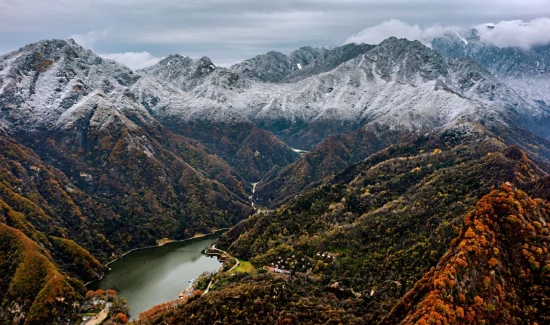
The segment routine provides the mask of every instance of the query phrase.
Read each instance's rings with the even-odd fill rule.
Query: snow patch
[[[455,33],[459,38],[465,45],[468,45],[468,41],[459,34],[459,32],[455,32]]]
[[[291,150],[295,152],[300,154],[304,154],[308,152],[308,151],[300,149],[295,148],[291,148]]]

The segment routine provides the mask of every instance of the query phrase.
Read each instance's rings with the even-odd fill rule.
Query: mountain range
[[[196,324],[211,324],[212,319],[234,324],[254,322],[253,313],[260,312],[268,324],[312,323],[425,324],[432,322],[501,324],[544,323],[547,297],[547,201],[550,197],[549,86],[550,53],[546,44],[527,49],[497,47],[482,42],[475,29],[442,35],[428,44],[391,37],[377,45],[349,44],[331,49],[303,47],[289,54],[269,52],[227,68],[218,67],[207,57],[195,59],[174,53],[153,66],[136,72],[114,61],[102,58],[71,40],[44,40],[0,56],[0,191],[1,295],[0,319],[9,324],[61,324],[75,319],[85,292],[84,283],[100,277],[105,271],[104,263],[130,249],[154,244],[161,238],[182,239],[221,228],[234,227],[218,240],[219,247],[259,268],[255,274],[218,275],[216,290],[175,310],[157,315],[151,323],[175,323],[193,318]],[[259,271],[282,257],[306,260],[312,268],[289,277]],[[335,256],[330,261],[318,254]]]

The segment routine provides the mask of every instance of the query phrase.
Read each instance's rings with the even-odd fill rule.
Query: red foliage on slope
[[[475,210],[466,216],[463,229],[436,267],[431,269],[399,303],[380,324],[547,324],[550,320],[550,311],[547,306],[550,302],[550,256],[548,251],[550,243],[549,231],[550,205],[543,200],[531,198],[508,183],[493,191],[478,202]]]

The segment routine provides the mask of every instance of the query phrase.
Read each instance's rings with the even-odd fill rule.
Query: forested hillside
[[[514,186],[528,190],[543,183],[547,174],[538,167],[517,147],[509,147],[488,134],[480,140],[483,131],[470,129],[420,136],[412,141],[392,146],[341,172],[314,190],[299,195],[277,210],[255,214],[239,224],[219,239],[218,244],[239,258],[250,261],[258,268],[290,261],[285,267],[294,275],[259,274],[220,278],[215,291],[192,303],[158,317],[157,324],[167,321],[172,324],[197,314],[197,320],[217,320],[244,324],[257,310],[264,310],[278,324],[315,324],[319,323],[372,324],[397,324],[396,317],[405,313],[394,308],[408,308],[413,315],[415,303],[427,293],[416,294],[412,306],[408,301],[425,276],[430,277],[433,272],[446,266],[443,261],[468,232],[467,239],[471,238],[469,229],[479,225],[473,219],[479,212],[470,213],[476,206],[495,205],[501,201],[491,199],[502,195],[495,191],[488,199],[482,197],[509,181]],[[516,231],[523,228],[529,245],[540,240],[527,234],[539,225],[541,233],[532,234],[543,239],[547,220],[543,200],[533,201],[522,192],[513,191],[505,184],[502,194],[522,202],[509,213],[497,206],[493,208],[498,218],[513,219],[508,214],[514,214],[518,221]],[[502,259],[495,258],[505,277],[528,272],[530,266],[519,261],[515,265],[510,254],[518,254],[514,247],[519,247],[504,226],[497,227],[494,220],[492,225],[475,235],[476,241],[495,239]],[[496,281],[482,296],[487,300],[499,283],[504,291],[510,289],[509,306],[490,302],[497,311],[492,315],[529,315],[533,321],[544,323],[544,312],[529,311],[521,306],[521,313],[513,306],[530,305],[527,291]],[[483,248],[476,249],[481,255],[478,260],[468,259],[468,267],[460,275],[476,274],[476,278],[459,284],[463,291],[473,293],[484,288],[477,277],[492,270],[484,265],[497,253],[491,248],[486,256]],[[262,293],[262,280],[285,288],[287,299],[275,299],[276,295]],[[475,320],[486,319],[486,324],[501,324],[498,320],[514,318],[491,318],[486,308],[491,308],[486,301],[473,309],[485,308]],[[541,275],[545,254],[535,256],[528,247],[527,261],[532,254]],[[474,296],[467,296],[462,308],[467,316],[469,304],[479,302]],[[525,211],[537,210],[536,217],[518,217],[520,208]],[[545,295],[544,286],[530,281],[537,289],[537,298]],[[528,218],[538,219],[537,225],[532,225]],[[431,313],[417,313],[419,319]],[[493,238],[483,233],[490,230]],[[458,299],[452,295],[447,302]],[[448,274],[436,271],[436,276]]]

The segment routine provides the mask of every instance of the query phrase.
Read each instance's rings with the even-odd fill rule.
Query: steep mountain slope
[[[1,161],[0,170],[0,201],[2,205],[1,224],[7,237],[2,262],[2,284],[10,289],[2,292],[1,322],[12,323],[18,319],[24,324],[66,323],[82,299],[83,283],[96,279],[104,272],[101,263],[131,248],[154,244],[158,238],[188,238],[194,234],[232,225],[254,211],[248,202],[249,184],[232,168],[197,142],[172,133],[155,120],[137,100],[130,87],[141,77],[117,63],[102,59],[72,42],[53,40],[32,44],[0,58],[0,118],[2,125],[0,132]],[[18,272],[30,273],[22,277]]]
[[[326,177],[328,177],[350,165],[368,157],[376,151],[389,147],[393,144],[408,140],[419,136],[419,132],[409,132],[405,130],[391,130],[388,126],[374,125],[361,128],[346,135],[331,136],[314,149],[295,162],[279,170],[274,171],[266,176],[257,186],[253,198],[256,205],[272,208],[276,208],[303,191],[314,187]],[[469,133],[473,129],[478,129],[494,137],[498,136],[507,144],[517,144],[532,157],[536,157],[538,162],[546,171],[550,170],[546,163],[550,157],[550,142],[536,135],[509,122],[507,127],[493,128],[493,133],[479,124],[473,123],[459,124],[438,129],[437,133],[447,130],[461,134]]]
[[[437,262],[459,230],[462,218],[491,187],[508,180],[527,185],[545,174],[528,160],[520,150],[514,147],[508,148],[490,136],[481,141],[479,135],[460,135],[452,131],[426,138],[421,137],[408,143],[390,147],[347,169],[313,191],[301,194],[276,211],[255,215],[237,226],[219,241],[219,247],[229,246],[229,251],[242,259],[250,259],[256,266],[270,265],[274,260],[295,255],[307,257],[313,261],[313,274],[317,275],[321,284],[327,285],[332,281],[361,293],[370,309],[364,318],[372,323],[379,319]],[[317,253],[334,255],[334,261],[328,260]]]
[[[297,161],[281,169],[268,174],[257,186],[253,198],[256,205],[274,208],[289,200],[304,190],[313,187],[324,178],[331,176],[352,164],[364,159],[376,152],[411,136],[408,132],[400,132],[396,130],[391,130],[386,126],[377,125],[370,127],[365,127],[345,135],[338,135],[330,136],[314,149],[306,153]]]
[[[532,199],[525,193],[512,187],[508,182],[500,191],[495,190],[478,202],[475,210],[466,216],[463,229],[439,263],[427,273],[380,324],[429,324],[437,322],[441,324],[542,324],[550,321],[550,315],[546,306],[550,300],[550,261],[548,251],[549,240],[547,223],[550,219],[548,203],[540,199]]]
[[[150,113],[169,125],[174,119],[174,114],[155,114],[152,103],[158,104],[158,110],[166,111],[163,100],[179,107],[188,102],[189,95],[173,86],[133,72],[127,68],[112,61],[103,59],[89,51],[82,48],[72,41],[53,40],[32,44],[0,58],[0,81],[2,85],[0,124],[12,134],[31,132],[30,139],[37,133],[63,129],[67,130],[74,124],[76,119],[91,116],[93,107],[98,105],[98,98],[102,98],[101,110],[95,112],[93,126],[98,126],[120,120],[122,126],[135,129],[136,125],[140,128],[158,129],[160,125]],[[258,150],[241,139],[231,139],[232,143],[240,146],[242,154],[237,162],[230,161],[235,167],[244,169],[239,171],[249,179],[255,180],[273,167],[272,162],[276,161],[283,164],[292,162],[297,157],[291,150],[267,132],[254,131],[253,125],[248,123],[249,132],[260,136],[276,150],[262,152],[261,158],[253,154]],[[216,160],[214,156],[209,157],[198,143],[191,142],[185,146],[195,148],[193,155],[202,156],[202,163],[191,163],[194,168],[205,170],[210,168],[205,160]],[[213,175],[232,190],[236,190],[233,183],[224,181],[237,177],[235,171],[229,171],[226,176]],[[230,129],[218,137],[211,138],[210,143],[220,143],[224,136],[230,135],[235,129]],[[205,105],[215,103],[209,100],[196,102],[195,111],[201,112]],[[234,157],[235,152],[225,152],[216,150],[216,145],[208,148],[216,153],[223,153],[222,157]],[[183,75],[193,79],[208,74],[197,72],[189,76],[190,70],[184,70]],[[208,66],[201,65],[194,70],[205,70]],[[197,132],[189,132],[185,135],[195,136]],[[229,166],[215,168],[230,170]],[[80,135],[80,142],[87,140]],[[161,138],[169,138],[174,136],[165,135]],[[190,142],[180,137],[179,141]],[[167,130],[156,130],[157,134]],[[219,161],[213,164],[219,165],[224,163]],[[203,134],[209,134],[207,130],[203,130]],[[243,152],[251,152],[246,157]],[[180,119],[184,114],[178,112]],[[218,119],[226,119],[218,115]]]
[[[498,47],[481,41],[478,29],[471,29],[466,31],[448,34],[432,40],[432,48],[447,57],[463,57],[468,56],[474,59],[502,82],[512,88],[520,95],[547,110],[550,104],[550,54],[550,45],[536,45],[528,49],[516,47]]]
[[[186,69],[184,63],[191,59],[176,56],[167,58],[154,67],[144,70],[158,77],[156,78],[145,75],[132,86],[132,90],[141,104],[165,126],[176,133],[199,141],[212,152],[220,156],[248,180],[254,182],[260,179],[275,166],[284,166],[296,160],[298,156],[286,145],[269,132],[258,128],[243,115],[223,108],[223,102],[217,103],[206,98],[194,99],[192,95],[182,90],[197,86],[198,79],[192,79],[197,73],[193,74]],[[207,70],[204,75],[218,73]],[[176,86],[184,83],[181,89]],[[165,79],[169,82],[164,82],[158,79]]]
[[[49,129],[56,125],[61,115],[76,104],[79,100],[95,90],[115,95],[122,95],[124,86],[128,86],[137,80],[138,76],[129,69],[110,60],[104,60],[90,51],[79,46],[73,41],[51,40],[28,45],[18,50],[0,57],[0,77],[2,98],[1,103],[2,116],[0,118],[5,126],[11,131],[32,131]]]
[[[68,315],[75,316],[78,310],[78,301],[85,292],[85,288],[79,281],[68,276],[59,270],[47,252],[41,247],[26,236],[20,231],[0,223],[0,246],[2,250],[2,257],[0,261],[0,271],[4,279],[0,284],[2,288],[2,305],[0,309],[0,319],[4,324],[18,323],[27,324],[66,323]],[[1,211],[11,214],[15,213],[3,206]]]
[[[202,324],[205,320],[241,324],[249,321],[282,324],[376,324],[383,320],[406,293],[443,258],[448,258],[447,248],[458,244],[453,239],[477,224],[471,217],[463,218],[491,188],[510,180],[519,186],[529,187],[547,175],[535,165],[516,147],[508,147],[479,128],[466,133],[449,130],[428,136],[420,136],[376,153],[364,161],[348,168],[314,190],[299,195],[277,210],[258,213],[241,222],[218,240],[217,247],[228,248],[230,253],[241,259],[248,260],[258,267],[275,265],[290,270],[293,275],[259,274],[216,277],[212,291],[188,304],[159,315],[145,324],[174,324],[190,318]],[[485,237],[487,241],[502,239],[499,243],[498,277],[506,276],[505,261],[514,259],[506,253],[517,249],[503,245],[522,241],[495,225],[495,237]],[[504,290],[510,289],[511,297],[542,297],[544,289],[535,285],[536,293],[532,296],[518,279],[515,293],[509,284],[500,284]],[[515,215],[519,222],[514,231],[523,229],[528,242],[544,250],[535,237],[528,237],[539,224],[544,232],[543,222],[521,228],[522,220],[518,211]],[[533,255],[540,275],[544,257],[528,246],[525,261]],[[519,203],[527,214],[532,203],[521,194],[516,198],[527,201]],[[484,264],[471,262],[470,275],[485,268]],[[495,249],[486,254],[481,250],[480,260],[489,261]],[[497,283],[490,279],[488,293],[496,292]],[[538,278],[534,272],[527,272],[523,266],[526,276],[525,281]],[[483,289],[484,284],[475,284],[471,282],[460,283],[469,287]],[[545,214],[543,201],[538,201],[535,209]],[[546,311],[526,310],[537,317]],[[501,310],[515,311],[514,306],[504,305]],[[508,207],[518,210],[511,200]],[[475,294],[464,299],[474,301]],[[407,309],[415,307],[404,302]],[[510,264],[511,272],[518,269]],[[253,317],[259,313],[266,318]],[[388,324],[396,324],[391,318]]]
[[[150,76],[144,76],[132,86],[132,90],[136,95],[139,102],[166,127],[175,133],[197,140],[209,150],[219,156],[239,172],[243,177],[252,182],[257,181],[275,166],[285,166],[297,159],[298,155],[291,150],[288,146],[269,132],[260,129],[241,115],[222,109],[220,105],[205,99],[194,101],[189,94],[177,88],[172,84],[164,82]],[[205,116],[205,107],[218,107],[211,110],[212,116]],[[192,102],[194,106],[185,106]]]
[[[146,111],[128,87],[140,78],[128,69],[111,61],[104,60],[70,41],[42,41],[2,57],[2,78],[1,118],[11,134],[18,137],[38,152],[45,161],[61,169],[81,188],[104,202],[117,202],[117,212],[129,217],[127,225],[140,225],[144,233],[135,232],[136,243],[150,242],[157,236],[183,237],[196,232],[229,225],[251,211],[247,204],[246,182],[230,167],[216,156],[208,154],[200,144],[170,133]],[[153,224],[163,227],[151,233],[147,226]]]
[[[270,273],[262,273],[250,275],[240,273],[233,276],[224,278],[218,289],[191,301],[180,308],[169,310],[146,320],[140,320],[136,323],[140,325],[151,324],[189,324],[206,325],[215,323],[243,325],[248,324],[283,324],[294,325],[303,324],[307,325],[326,324],[365,324],[362,315],[366,309],[361,299],[349,295],[342,299],[338,295],[338,290],[332,290],[317,286],[304,277],[292,277]]]
[[[270,82],[284,82],[293,81],[317,74],[329,71],[335,68],[339,65],[373,48],[375,46],[364,44],[353,44],[353,43],[331,49],[320,48],[304,47],[292,52],[288,56],[282,53],[274,51],[269,52],[244,61],[232,66],[230,70],[247,78],[259,81]]]
[[[5,215],[4,223],[11,227],[19,229],[28,237],[50,248],[54,243],[46,244],[45,236],[53,236],[73,239],[81,245],[90,248],[91,252],[104,260],[113,252],[120,252],[128,245],[121,240],[117,223],[121,217],[113,212],[112,206],[100,205],[91,197],[78,188],[65,174],[42,161],[33,151],[23,146],[14,140],[4,135],[0,137],[1,159],[0,173],[2,181],[0,188],[2,201],[12,210],[19,214]],[[94,271],[83,277],[84,280],[91,280],[101,272]],[[70,243],[61,241],[59,245],[66,246]],[[113,243],[120,247],[115,248]]]
[[[157,237],[187,237],[198,231],[207,232],[213,228],[226,227],[250,212],[243,182],[233,170],[215,156],[207,155],[201,147],[170,133],[157,123],[151,126],[138,126],[125,117],[109,116],[113,121],[100,125],[95,124],[96,116],[104,110],[118,111],[98,95],[94,95],[79,104],[91,111],[90,115],[79,118],[67,128],[57,130],[32,145],[46,161],[58,166],[82,188],[96,196],[99,201],[116,207],[116,211],[127,218],[125,223],[137,244],[151,243]],[[193,163],[197,169],[185,162]]]
[[[251,121],[261,128],[271,131],[293,147],[309,149],[331,134],[351,131],[362,125],[378,123],[408,130],[428,130],[466,120],[477,121],[492,127],[505,127],[509,121],[514,120],[524,126],[528,126],[539,135],[546,136],[547,130],[542,124],[548,115],[547,109],[523,98],[484,69],[472,59],[464,58],[447,59],[418,42],[390,38],[377,46],[327,72],[290,83],[280,84],[267,84],[247,79],[228,70],[217,68],[204,77],[200,77],[200,84],[189,83],[194,86],[191,92],[196,99],[169,111],[179,110],[182,120],[198,120],[205,119],[219,121],[227,116],[234,116],[238,122],[245,120]],[[153,74],[169,82],[179,83],[178,79],[173,79],[169,64],[163,63],[167,72]],[[205,99],[215,101],[217,105],[204,105],[200,112],[192,108]],[[151,71],[159,71],[160,67],[152,67]]]
[[[63,323],[78,312],[78,303],[82,298],[85,289],[82,283],[97,279],[104,271],[103,265],[82,246],[89,247],[92,253],[104,260],[112,253],[119,253],[128,246],[117,229],[120,218],[111,208],[99,204],[79,189],[61,172],[46,164],[33,152],[2,133],[0,138],[0,234],[2,248],[0,254],[1,291],[0,321],[8,324],[15,323],[18,318],[21,324]]]

